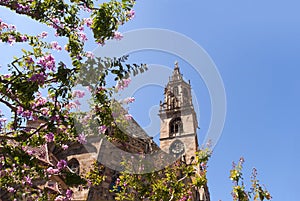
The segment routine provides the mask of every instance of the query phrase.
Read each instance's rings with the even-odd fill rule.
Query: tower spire
[[[170,82],[171,81],[175,81],[182,80],[182,75],[181,75],[178,63],[178,61],[175,61],[174,69],[172,75]]]

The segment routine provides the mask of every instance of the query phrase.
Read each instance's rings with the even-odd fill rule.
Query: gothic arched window
[[[173,89],[173,93],[176,97],[178,94],[178,87],[176,85]]]
[[[183,101],[184,105],[188,105],[189,98],[188,91],[185,87],[183,90]]]
[[[69,162],[68,160],[68,165],[69,167],[74,173],[79,174],[80,170],[80,169],[79,165],[80,167],[78,160],[74,158],[72,158]]]
[[[172,119],[169,125],[169,132],[170,136],[174,136],[179,135],[182,133],[183,129],[182,122],[180,117],[175,117],[177,118]]]

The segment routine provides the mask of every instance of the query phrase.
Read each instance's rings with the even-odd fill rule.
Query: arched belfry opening
[[[169,133],[170,137],[174,136],[178,136],[182,134],[181,133],[183,132],[183,127],[182,122],[180,117],[175,117],[177,118],[174,118],[170,121],[169,126]]]
[[[79,162],[76,158],[72,158],[72,159],[68,161],[68,166],[74,173],[79,174],[80,172],[80,166]]]

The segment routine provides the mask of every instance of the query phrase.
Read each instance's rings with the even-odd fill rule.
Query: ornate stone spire
[[[178,66],[178,61],[175,61],[175,64],[173,73],[170,81],[175,81],[182,80],[182,75],[180,73],[179,64]]]

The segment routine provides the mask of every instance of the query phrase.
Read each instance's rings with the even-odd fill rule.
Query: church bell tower
[[[160,107],[159,114],[161,120],[160,135],[160,148],[164,151],[168,153],[172,154],[176,157],[185,156],[186,162],[190,163],[191,157],[195,156],[195,152],[198,151],[198,145],[197,132],[196,132],[198,125],[196,114],[193,106],[191,92],[191,86],[189,82],[184,81],[177,62],[175,62],[175,66],[172,74],[165,88],[164,93],[164,101],[160,103]]]

